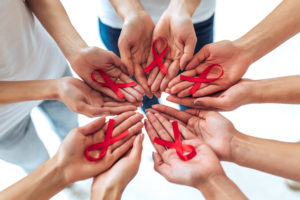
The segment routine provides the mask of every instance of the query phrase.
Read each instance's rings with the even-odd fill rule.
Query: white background
[[[242,132],[253,136],[278,140],[293,142],[300,140],[300,105],[292,105],[265,104],[263,105],[250,105],[244,106],[232,112],[223,113],[226,117],[232,121],[237,129]],[[244,1],[230,0],[218,0],[217,3],[215,30],[215,41],[226,39],[233,40],[243,35],[260,21],[273,9],[281,2],[278,0],[269,1],[253,0]],[[171,199],[175,200],[188,199],[192,200],[203,199],[202,195],[194,189],[169,183],[162,177],[153,170],[153,164],[151,156],[153,149],[148,138],[145,137],[143,157],[139,172],[135,179],[128,186],[123,195],[123,199],[130,200],[150,200],[154,199],[159,200]],[[285,184],[284,179],[254,170],[241,167],[231,163],[223,163],[226,173],[241,189],[250,199],[287,199],[292,200],[300,198],[300,192],[296,192],[289,189]],[[259,79],[283,76],[289,75],[300,74],[300,37],[297,35],[263,58],[252,65],[244,77],[254,79]],[[101,0],[91,0],[87,1],[79,0],[62,0],[74,25],[79,32],[89,45],[99,46],[103,46],[99,38],[97,22],[97,7]],[[52,156],[56,151],[59,144],[59,140],[51,130],[46,120],[38,110],[33,110],[33,114],[34,121],[42,139]],[[26,175],[17,167],[4,162],[0,160],[0,191]],[[90,181],[83,181],[70,188],[63,191],[52,199],[88,199]],[[82,125],[91,120],[80,115],[80,124]],[[164,100],[163,104],[170,104]]]

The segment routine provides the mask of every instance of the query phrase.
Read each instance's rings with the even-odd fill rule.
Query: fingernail
[[[201,101],[195,101],[194,104],[198,106],[199,106],[203,105]]]

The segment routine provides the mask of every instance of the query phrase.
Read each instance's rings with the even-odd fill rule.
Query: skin
[[[264,139],[248,136],[236,130],[231,122],[220,114],[213,111],[207,111],[192,109],[185,111],[179,111],[170,107],[162,105],[155,105],[153,109],[147,112],[164,113],[164,116],[181,121],[182,126],[186,126],[189,130],[202,139],[210,146],[219,158],[219,159],[233,162],[239,165],[255,169],[290,179],[297,181],[300,181],[300,176],[298,170],[300,166],[300,162],[298,158],[300,155],[300,147],[299,143],[290,143]],[[279,163],[287,163],[284,165]]]
[[[189,130],[180,124],[179,127],[181,134],[183,144],[193,145],[197,153],[195,157],[188,161],[183,161],[179,158],[174,149],[167,149],[155,143],[153,145],[157,153],[153,153],[154,169],[163,176],[170,182],[190,186],[200,190],[206,199],[247,199],[235,184],[226,176],[218,158],[213,151],[201,138],[196,136],[193,132]],[[146,130],[151,141],[156,137],[164,138],[167,134],[170,142],[173,140],[173,135],[171,134],[172,128],[171,122],[158,113],[152,114],[151,112],[147,112],[147,119],[145,123]]]
[[[111,3],[118,14],[122,18],[123,24],[120,36],[118,42],[118,46],[120,51],[121,59],[130,75],[132,76],[134,75],[137,80],[141,85],[145,91],[145,94],[150,98],[152,98],[152,94],[149,87],[147,83],[147,78],[145,73],[143,70],[146,66],[149,53],[151,46],[152,35],[154,27],[154,23],[149,15],[144,9],[142,5],[139,0],[111,0]]]
[[[196,43],[197,40],[192,21],[192,16],[195,10],[200,3],[200,0],[186,1],[172,0],[169,5],[160,18],[157,24],[154,29],[152,42],[161,37],[166,38],[168,43],[169,47],[168,51],[164,59],[164,64],[168,70],[168,74],[164,76],[158,67],[154,68],[149,72],[148,83],[149,87],[151,87],[151,91],[156,94],[156,96],[160,97],[160,93],[166,89],[168,84],[170,80],[176,76],[180,68],[184,69],[188,61],[192,59]],[[158,52],[162,51],[166,44],[162,42],[157,45]],[[148,66],[153,60],[152,51],[150,51],[148,62]]]
[[[91,162],[86,159],[83,153],[88,146],[97,142],[103,141],[107,125],[105,122],[105,118],[100,118],[82,127],[75,129],[70,132],[62,143],[57,153],[50,159],[26,177],[21,180],[0,193],[0,199],[48,199],[68,185],[77,181],[92,177],[105,172],[108,169],[127,152],[128,152],[134,144],[133,152],[139,152],[141,148],[141,136],[136,137],[135,135],[141,132],[142,126],[140,115],[133,112],[127,112],[114,118],[115,120],[115,127],[113,135],[118,135],[125,129],[129,129],[129,137],[124,138],[113,145],[109,146],[108,150],[104,158],[96,162]],[[127,162],[132,161],[132,159],[128,159]]]
[[[95,82],[91,78],[91,73],[96,69],[100,69],[107,73],[114,81],[123,83],[133,81],[126,73],[126,70],[120,59],[114,53],[95,47],[89,47],[76,31],[72,25],[65,10],[59,0],[27,0],[28,5],[33,12],[61,49],[74,71],[87,83],[93,88],[118,101],[124,101],[124,99],[120,99],[110,88],[102,86]],[[121,89],[121,90],[125,95],[125,100],[134,103],[142,100],[142,96],[144,95],[144,89],[138,85],[133,87]],[[98,77],[97,80],[103,82],[102,77]]]
[[[173,102],[200,109],[215,110],[226,111],[230,111],[235,109],[243,105],[255,103],[275,103],[296,104],[300,104],[300,86],[300,76],[296,75],[297,76],[291,76],[268,79],[260,80],[255,80],[243,79],[236,84],[232,86],[226,90],[215,94],[214,95],[196,98],[188,97],[183,98],[179,98],[175,96],[169,96],[168,99]]]
[[[62,102],[67,106],[73,111],[78,113],[83,114],[89,117],[93,117],[103,115],[113,115],[128,111],[132,111],[136,110],[140,103],[117,102],[112,99],[108,97],[104,96],[97,91],[93,89],[79,79],[71,77],[65,77],[63,78],[48,80],[20,81],[0,81],[0,92],[1,90],[0,104],[7,104],[25,101],[38,100],[58,100]]]
[[[265,55],[290,38],[300,31],[300,27],[299,23],[300,19],[300,15],[298,11],[300,8],[300,1],[298,0],[293,1],[285,0],[262,21],[247,33],[240,38],[234,41],[222,41],[206,45],[195,55],[186,68],[187,71],[192,70],[189,72],[184,72],[187,74],[185,75],[198,76],[208,65],[217,63],[223,66],[224,74],[221,79],[208,83],[202,85],[200,89],[192,97],[199,97],[209,95],[226,89],[238,82],[245,73],[251,64]],[[168,92],[181,98],[192,95],[187,91],[191,88],[191,83],[185,81],[181,82],[178,76],[168,84],[169,89]],[[208,76],[215,76],[216,72],[212,71]],[[283,21],[282,19],[288,19]]]

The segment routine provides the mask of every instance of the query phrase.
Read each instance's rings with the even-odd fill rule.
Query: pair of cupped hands
[[[111,199],[118,199],[128,184],[137,174],[141,160],[143,138],[142,129],[144,124],[148,135],[156,151],[153,155],[154,165],[154,169],[169,181],[174,183],[187,185],[200,189],[214,183],[215,178],[226,177],[219,160],[234,161],[231,151],[231,140],[239,134],[230,121],[218,113],[213,111],[205,111],[194,109],[184,111],[180,111],[168,106],[156,104],[146,112],[147,119],[142,123],[143,115],[132,111],[122,113],[114,118],[115,122],[114,129],[112,135],[113,138],[128,129],[129,134],[125,137],[109,146],[107,151],[104,157],[96,162],[92,162],[86,159],[83,152],[91,145],[103,141],[108,125],[104,117],[99,118],[92,122],[82,127],[76,128],[69,133],[63,142],[54,158],[57,162],[59,167],[63,172],[63,182],[67,185],[76,181],[92,177],[94,177],[92,188],[92,199],[96,199],[105,194],[117,195]],[[174,135],[172,127],[172,121],[178,121],[181,138],[183,144],[193,145],[197,153],[195,157],[190,160],[186,161],[181,160],[176,153],[176,149],[168,149],[152,142],[155,137],[170,141],[174,141]],[[97,155],[100,150],[91,151],[92,155]]]
[[[252,61],[248,59],[247,54],[240,44],[235,41],[222,41],[206,45],[194,56],[194,50],[197,41],[192,21],[190,15],[176,14],[179,12],[167,10],[163,14],[156,26],[154,24],[150,16],[144,11],[130,15],[125,19],[119,39],[120,58],[113,53],[96,47],[83,46],[73,56],[69,58],[69,63],[73,69],[86,84],[78,79],[68,77],[60,80],[60,90],[59,99],[74,111],[92,117],[102,115],[115,115],[123,112],[136,110],[141,104],[144,94],[151,98],[153,94],[159,97],[162,91],[164,91],[172,95],[168,97],[169,101],[197,108],[210,107],[215,107],[226,110],[234,108],[227,101],[226,97],[232,95],[220,91],[224,90],[237,83],[235,91],[241,92],[239,81],[248,68]],[[221,64],[225,74],[218,80],[208,83],[203,83],[196,93],[192,95],[188,92],[194,82],[181,81],[178,74],[179,70],[187,70],[181,74],[188,76],[198,77],[205,68],[212,64]],[[126,97],[121,100],[110,88],[102,86],[91,79],[91,75],[96,69],[100,69],[108,74],[115,83],[125,83],[134,81],[130,78],[134,75],[138,83],[135,87],[119,88]],[[147,73],[143,70],[154,60],[153,55],[151,50],[153,41],[159,38],[166,38],[169,46],[168,51],[164,58],[164,64],[169,72],[164,76],[157,66]],[[221,101],[211,105],[209,100],[203,97],[207,95]],[[209,78],[218,76],[219,70],[211,70],[207,77]],[[166,44],[160,43],[156,46],[158,52],[160,53]],[[105,82],[99,74],[95,73],[97,81]]]

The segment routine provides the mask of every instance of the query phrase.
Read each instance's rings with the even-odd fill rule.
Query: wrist
[[[191,19],[196,9],[200,3],[200,0],[193,0],[195,1],[189,0],[171,0],[171,1],[167,9],[169,11],[172,13],[179,13],[181,16],[188,15]]]
[[[117,200],[121,199],[122,194],[125,188],[121,187],[117,184],[114,185],[110,184],[107,185],[103,184],[101,186],[97,187],[97,186],[93,184],[91,191],[91,200],[108,200],[112,199]]]
[[[239,56],[243,62],[247,64],[247,66],[249,66],[254,62],[256,61],[255,57],[256,57],[254,53],[251,48],[252,48],[250,43],[246,40],[242,38],[239,38],[239,39],[232,41],[233,45],[238,49],[239,55]]]
[[[244,163],[244,158],[248,151],[252,151],[251,150],[248,144],[250,143],[249,138],[250,137],[246,135],[239,132],[238,133],[234,135],[231,141],[230,146],[231,152],[231,156],[229,161],[234,163],[239,164]]]

